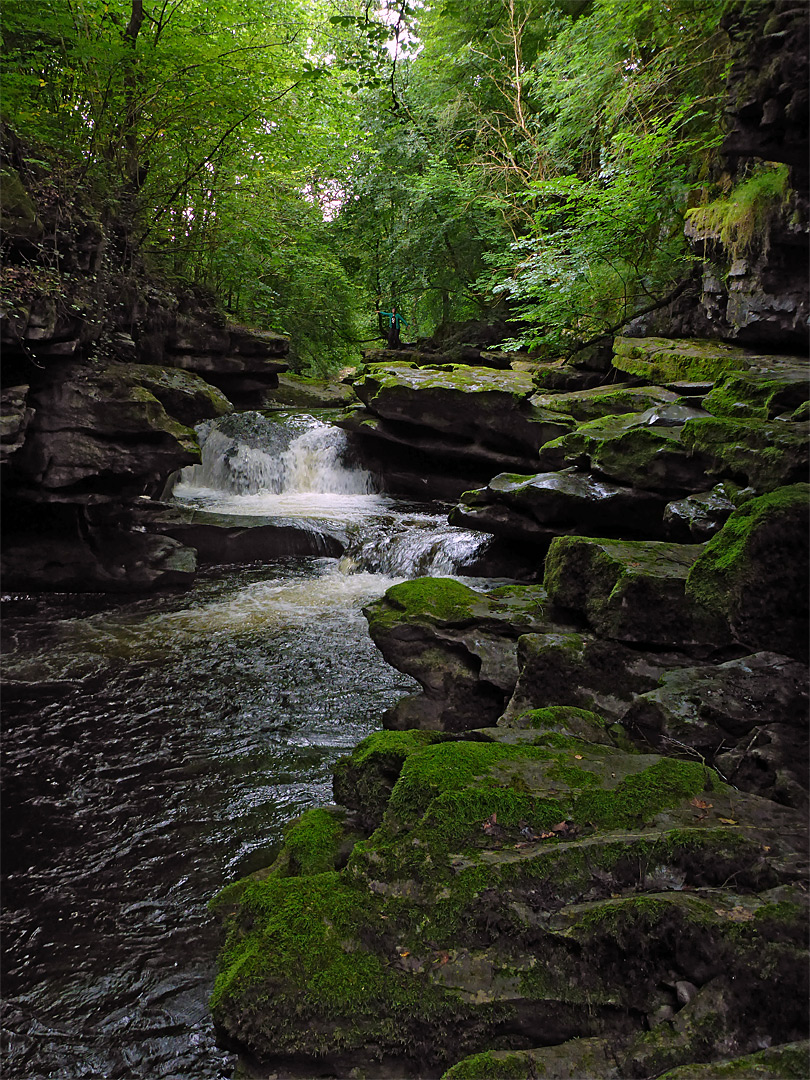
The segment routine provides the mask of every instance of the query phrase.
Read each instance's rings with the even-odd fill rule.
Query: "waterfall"
[[[172,494],[177,502],[228,516],[245,516],[273,523],[294,521],[297,525],[338,538],[346,550],[336,569],[342,574],[368,573],[391,579],[453,574],[474,562],[490,542],[490,536],[448,525],[445,512],[399,502],[375,490],[372,474],[352,462],[347,435],[340,429],[307,415],[267,417],[257,412],[245,412],[206,422],[197,427],[202,463],[184,468]]]
[[[324,494],[367,495],[373,492],[372,477],[367,471],[345,465],[347,438],[342,430],[307,417],[306,426],[300,420],[284,423],[255,412],[245,412],[202,423],[196,428],[201,449],[202,463],[183,468],[175,494],[184,494],[195,488],[235,495],[320,493]]]

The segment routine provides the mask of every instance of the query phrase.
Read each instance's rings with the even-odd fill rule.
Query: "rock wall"
[[[0,461],[3,473],[3,576],[5,589],[131,590],[189,584],[196,565],[195,551],[168,537],[147,536],[133,517],[134,499],[160,497],[170,474],[200,459],[194,427],[201,420],[260,403],[265,392],[277,387],[289,344],[284,336],[233,325],[203,294],[173,290],[127,256],[116,240],[114,230],[82,192],[57,187],[50,172],[33,163],[20,141],[5,128],[2,168],[2,237],[5,272],[0,336],[3,352],[3,388],[0,400]]]

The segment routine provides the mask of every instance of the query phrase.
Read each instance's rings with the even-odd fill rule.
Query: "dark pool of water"
[[[211,570],[186,594],[116,604],[86,598],[6,599],[3,626],[7,690],[3,710],[2,837],[4,1078],[230,1077],[235,1059],[217,1048],[207,1008],[220,936],[205,904],[222,885],[270,861],[288,820],[308,807],[331,801],[331,769],[336,759],[378,726],[383,711],[416,685],[387,665],[369,639],[360,607],[391,583],[378,575],[340,575],[334,561],[309,559],[235,571]]]

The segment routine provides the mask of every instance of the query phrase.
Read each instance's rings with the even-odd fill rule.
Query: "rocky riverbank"
[[[511,539],[536,566],[536,582],[476,591],[453,579],[420,579],[395,586],[366,612],[372,637],[388,660],[423,686],[382,718],[385,730],[368,738],[335,770],[335,806],[311,811],[288,828],[286,846],[272,868],[226,889],[214,903],[228,930],[211,1008],[224,1042],[242,1051],[251,1074],[490,1078],[702,1076],[735,1076],[799,1077],[807,1067],[807,666],[807,363],[698,342],[619,339],[615,347],[616,384],[549,394],[544,376],[375,361],[360,378],[357,392],[380,426],[397,423],[399,435],[452,447],[440,460],[492,461],[514,424],[513,454],[535,459],[533,472],[497,474],[485,487],[464,494],[450,519]]]

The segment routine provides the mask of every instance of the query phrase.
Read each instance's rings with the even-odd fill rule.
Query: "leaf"
[[[712,808],[713,804],[706,802],[695,797],[691,801],[691,805],[703,810],[707,810]]]
[[[723,823],[728,824],[735,824],[737,823],[736,819],[726,818],[721,816],[718,820]]]

